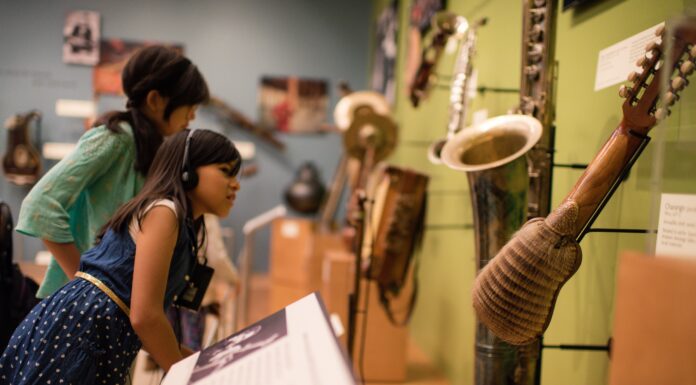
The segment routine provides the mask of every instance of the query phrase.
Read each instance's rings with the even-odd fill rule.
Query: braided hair
[[[126,111],[113,111],[105,113],[95,122],[94,126],[106,125],[109,130],[116,133],[123,132],[119,124],[124,121],[129,123],[133,129],[136,151],[134,169],[143,175],[147,174],[158,148],[162,143],[163,137],[152,122],[146,116],[142,110],[149,92],[155,90],[163,97],[167,98],[168,102],[164,112],[164,119],[168,120],[174,110],[181,106],[201,104],[210,98],[207,83],[198,69],[191,61],[172,48],[158,45],[141,48],[130,58],[122,72],[122,84],[123,90],[128,99],[126,105]]]

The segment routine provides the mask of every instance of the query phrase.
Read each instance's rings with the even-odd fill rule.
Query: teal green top
[[[23,201],[20,209],[16,230],[23,234],[59,243],[74,243],[81,254],[92,246],[98,231],[122,204],[133,198],[142,187],[145,178],[133,168],[136,152],[131,126],[124,122],[120,124],[124,132],[115,133],[102,126],[91,129],[80,138],[74,151],[59,162],[46,173],[31,190]],[[40,299],[49,296],[68,281],[66,276],[56,261],[52,258],[44,280],[37,295]]]

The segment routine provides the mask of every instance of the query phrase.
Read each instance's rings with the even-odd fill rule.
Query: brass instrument
[[[467,172],[474,215],[475,239],[479,276],[484,268],[530,216],[545,215],[549,211],[550,197],[553,135],[553,99],[552,94],[553,40],[555,33],[555,2],[551,0],[523,0],[522,66],[519,115],[509,115],[492,118],[475,127],[461,130],[442,150],[442,160],[449,167]],[[539,355],[539,341],[528,341],[526,346],[513,346],[497,336],[478,315],[476,329],[475,385],[525,385],[534,383],[537,362]]]
[[[542,123],[543,131],[539,142],[532,148],[527,156],[530,160],[529,179],[530,192],[528,204],[527,219],[546,215],[550,212],[554,137],[554,125],[555,115],[553,85],[555,74],[555,58],[554,54],[556,14],[556,2],[552,0],[523,0],[522,71],[520,85],[520,101],[519,112],[536,118]]]
[[[445,144],[442,153],[442,161],[447,166],[467,173],[474,217],[475,241],[477,260],[477,272],[483,268],[512,236],[525,221],[528,189],[527,160],[525,155],[538,141],[542,134],[542,124],[535,118],[525,115],[505,115],[489,119],[478,125],[461,131]],[[514,347],[505,343],[493,334],[490,330],[477,320],[476,341],[475,385],[498,385],[509,384],[506,379],[514,373],[521,373],[521,377],[512,384],[527,384],[534,366],[532,360],[520,359],[527,356]]]
[[[475,46],[476,34],[478,27],[485,25],[487,18],[480,19],[470,26],[464,18],[459,15],[457,31],[462,31],[452,36],[452,38],[456,38],[461,40],[457,57],[455,63],[453,73],[453,77],[450,94],[449,117],[447,131],[447,135],[443,138],[437,140],[430,145],[428,149],[428,158],[431,163],[436,164],[441,164],[441,152],[445,143],[464,127],[467,113],[469,100],[468,95],[470,82],[473,71],[472,59],[475,52]]]

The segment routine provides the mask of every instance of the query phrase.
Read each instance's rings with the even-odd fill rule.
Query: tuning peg
[[[647,63],[648,59],[646,56],[642,56],[636,61],[636,65],[639,67],[644,67]]]
[[[655,32],[655,36],[662,37],[665,31],[665,26],[666,25],[662,24],[656,28]]]
[[[662,120],[669,116],[671,112],[669,109],[665,108],[658,108],[655,113],[655,118],[658,120]]]
[[[633,82],[637,81],[640,75],[640,73],[636,71],[630,72],[627,78],[628,81]]]
[[[627,85],[622,85],[619,89],[619,93],[620,97],[625,98],[631,96],[631,89],[626,86]]]
[[[656,41],[652,41],[646,45],[645,50],[646,52],[650,52],[659,50],[659,45]]]
[[[663,99],[665,104],[669,106],[673,105],[677,101],[679,100],[679,95],[678,95],[673,92],[669,91],[667,92],[666,92]]]
[[[685,76],[691,75],[696,67],[696,66],[693,62],[689,61],[685,61],[681,64],[680,69],[680,71],[682,75],[687,75]]]
[[[680,91],[684,89],[688,83],[688,81],[684,78],[680,76],[676,76],[671,82],[671,89],[674,91]]]

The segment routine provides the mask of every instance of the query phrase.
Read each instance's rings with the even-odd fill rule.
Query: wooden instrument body
[[[31,111],[23,115],[16,115],[8,120],[6,124],[8,131],[8,146],[5,154],[3,158],[3,170],[8,180],[13,183],[19,185],[29,185],[35,183],[38,179],[42,170],[41,159],[39,153],[33,145],[29,137],[29,126],[32,120],[40,121],[40,114],[35,111]]]
[[[373,230],[367,237],[374,237],[370,257],[370,266],[367,273],[369,278],[375,280],[382,289],[397,295],[404,285],[413,253],[422,237],[427,193],[428,176],[414,171],[393,166],[389,166],[384,170],[376,187],[373,206],[371,212],[371,224],[367,227]]]

